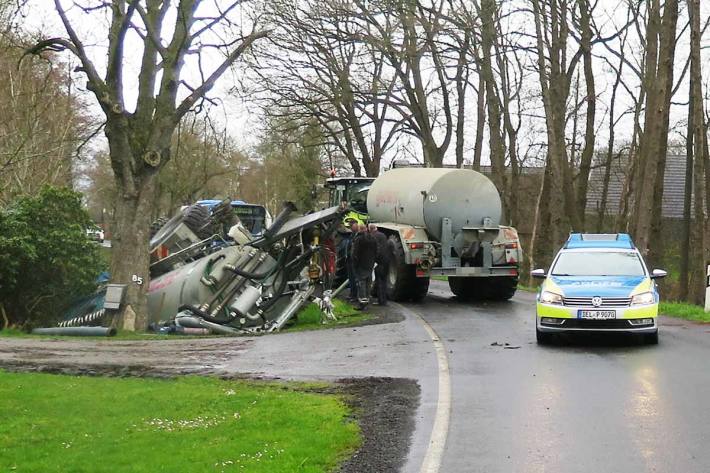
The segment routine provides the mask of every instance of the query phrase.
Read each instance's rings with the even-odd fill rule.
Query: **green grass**
[[[308,386],[221,380],[213,378],[187,377],[170,380],[127,378],[79,377],[43,374],[0,373],[0,472],[151,472],[330,472],[359,446],[359,430],[339,395],[303,392]]]
[[[435,275],[431,276],[431,279],[434,280],[447,282],[448,280],[448,276],[442,275]]]
[[[710,322],[710,312],[705,312],[703,307],[691,304],[679,302],[661,302],[659,308],[659,313],[663,315],[694,321],[705,322]]]
[[[321,323],[321,310],[314,304],[310,304],[303,309],[298,315],[297,323],[286,330],[289,331],[294,331],[311,330],[353,325],[370,319],[374,316],[365,312],[358,311],[351,305],[339,299],[334,299],[334,311],[337,321],[326,321],[326,323]]]

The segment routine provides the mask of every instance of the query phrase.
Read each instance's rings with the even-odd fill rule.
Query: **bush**
[[[99,246],[90,241],[86,234],[86,229],[94,224],[81,204],[81,194],[68,189],[46,186],[37,196],[20,198],[6,208],[0,210],[0,303],[6,311],[10,324],[20,326],[37,326],[53,323],[77,298],[94,291],[96,277],[105,267],[99,253]]]

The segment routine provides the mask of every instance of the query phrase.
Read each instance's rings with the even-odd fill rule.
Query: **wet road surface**
[[[639,340],[626,337],[577,337],[561,340],[553,346],[539,346],[535,343],[533,294],[519,293],[511,303],[471,304],[458,303],[451,295],[445,283],[435,283],[424,304],[412,306],[438,333],[447,347],[452,381],[452,404],[450,428],[440,472],[452,472],[709,472],[710,466],[710,326],[687,323],[665,318],[661,321],[660,345],[647,347]]]

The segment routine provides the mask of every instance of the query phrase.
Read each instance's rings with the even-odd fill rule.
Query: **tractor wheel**
[[[208,238],[214,234],[214,230],[209,209],[207,207],[197,204],[195,204],[185,209],[183,223],[202,240]]]
[[[165,217],[160,217],[150,224],[150,238],[152,239],[163,226],[167,223],[168,219]]]

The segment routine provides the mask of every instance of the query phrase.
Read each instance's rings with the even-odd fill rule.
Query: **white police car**
[[[554,333],[587,331],[604,332],[630,332],[642,334],[648,344],[658,344],[658,329],[657,320],[659,297],[655,279],[665,277],[667,273],[660,269],[650,273],[628,234],[571,234],[567,242],[554,259],[549,272],[539,269],[533,271],[531,276],[545,279],[540,288],[537,298],[536,331],[538,343],[546,343]]]

